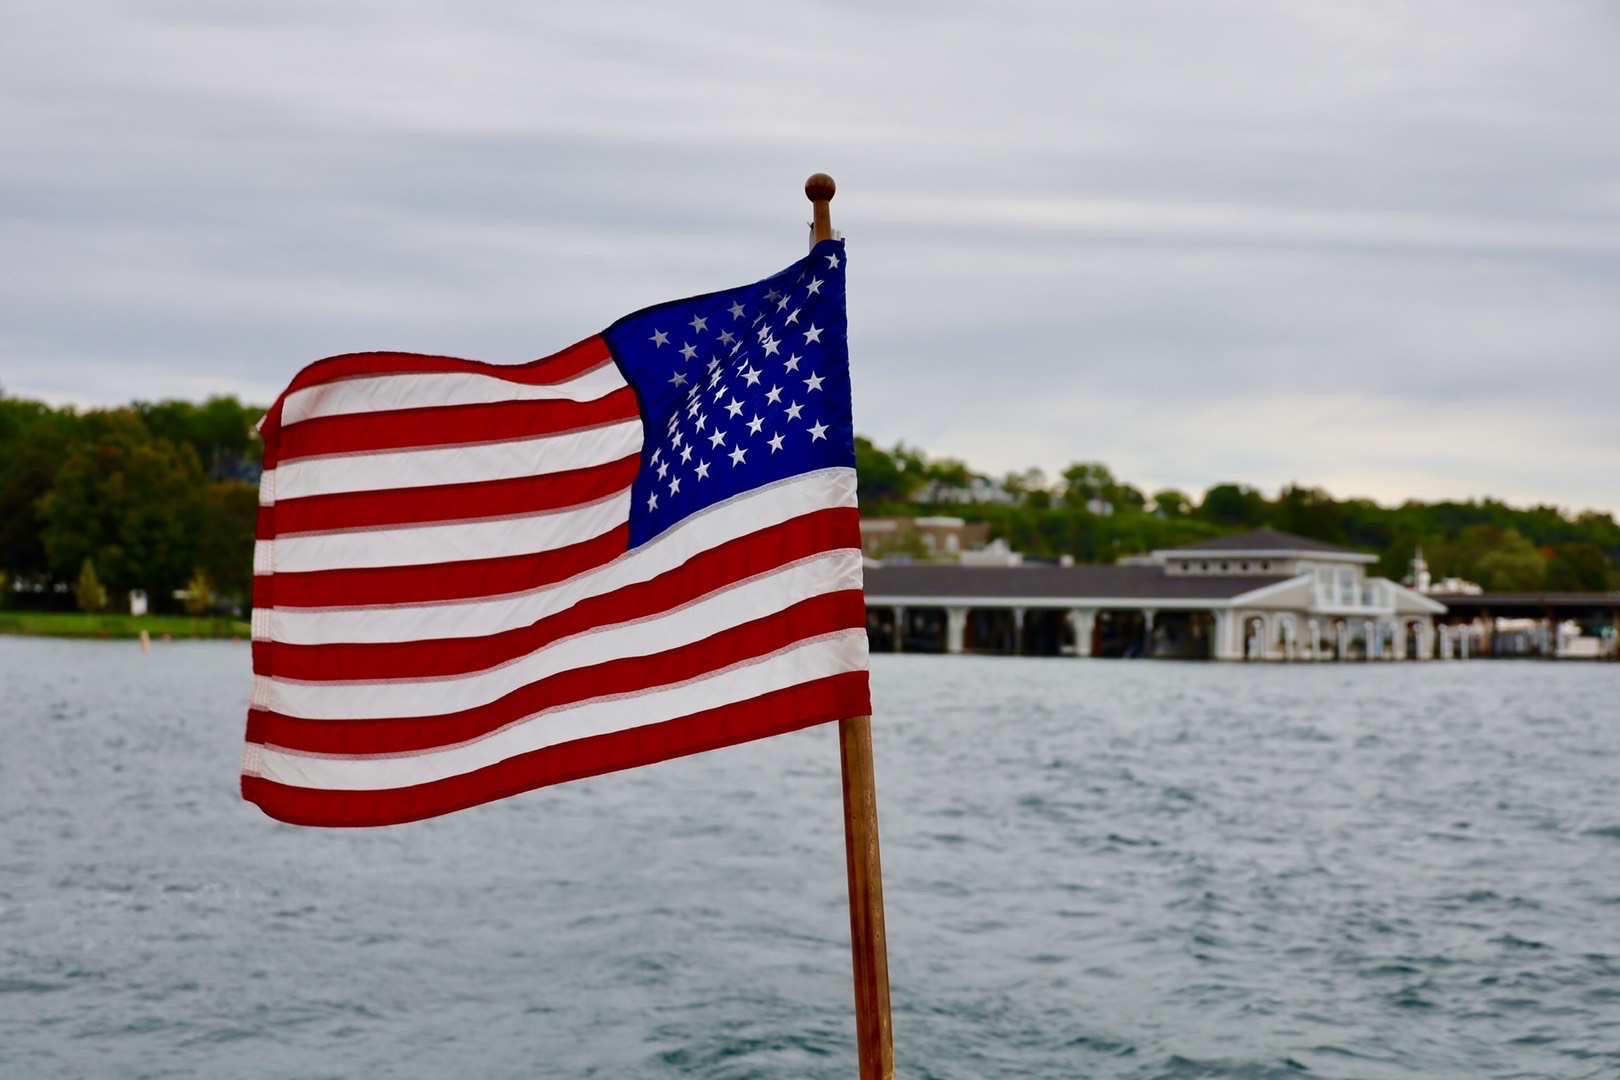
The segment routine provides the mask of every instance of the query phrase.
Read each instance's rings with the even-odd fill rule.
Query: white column
[[[1312,661],[1320,661],[1322,657],[1322,643],[1321,626],[1319,620],[1313,618],[1309,620],[1309,624],[1312,648]]]
[[[1142,648],[1142,658],[1151,658],[1153,654],[1153,637],[1154,621],[1156,614],[1156,609],[1143,609],[1144,622]]]
[[[961,654],[964,650],[964,640],[968,609],[960,607],[948,607],[946,611],[946,652],[950,654]]]
[[[1469,657],[1473,624],[1469,623],[1457,628],[1458,638],[1458,658],[1465,660]]]
[[[1014,632],[1013,655],[1022,655],[1022,636],[1025,613],[1025,609],[1021,607],[1012,608],[1014,620]]]
[[[902,606],[895,606],[894,611],[894,626],[893,649],[895,653],[903,652],[906,615],[906,608]]]
[[[1406,644],[1408,635],[1409,623],[1405,620],[1397,620],[1395,627],[1395,632],[1392,643],[1392,655],[1395,660],[1405,660],[1407,656]]]
[[[1350,635],[1348,621],[1341,621],[1336,624],[1336,660],[1342,661],[1348,659]]]
[[[1077,657],[1092,657],[1092,643],[1097,612],[1093,609],[1077,609],[1070,609],[1070,617],[1075,636]]]

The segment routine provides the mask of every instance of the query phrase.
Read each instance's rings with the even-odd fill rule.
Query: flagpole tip
[[[830,201],[836,192],[836,185],[832,177],[824,173],[819,172],[810,176],[805,183],[805,192],[809,200],[813,203],[822,203]]]

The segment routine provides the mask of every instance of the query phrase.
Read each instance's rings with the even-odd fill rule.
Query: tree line
[[[173,400],[83,411],[0,395],[0,584],[0,605],[46,608],[76,606],[90,610],[125,605],[130,590],[145,590],[153,610],[231,610],[249,607],[260,451],[254,426],[265,410],[226,396],[198,404]]]
[[[1411,500],[1389,507],[1366,499],[1337,499],[1321,488],[1289,484],[1272,499],[1254,487],[1233,483],[1216,484],[1197,497],[1170,487],[1150,494],[1118,478],[1103,463],[1073,463],[1053,479],[1034,468],[993,480],[953,458],[934,458],[902,444],[886,450],[857,436],[856,451],[862,513],[874,515],[950,514],[985,523],[1014,549],[1040,559],[1067,555],[1084,562],[1111,562],[1126,556],[1265,526],[1379,555],[1376,573],[1400,581],[1419,545],[1435,577],[1459,577],[1492,591],[1603,590],[1620,588],[1620,528],[1612,514],[1593,511],[1570,513],[1553,506],[1516,508],[1494,499],[1429,502]]]
[[[224,395],[198,403],[170,400],[86,411],[0,396],[0,604],[30,607],[122,607],[131,589],[144,589],[154,610],[245,610],[250,604],[260,445],[255,426],[265,410]],[[949,513],[990,524],[992,534],[1032,557],[1103,561],[1265,525],[1378,554],[1378,574],[1400,579],[1420,543],[1435,576],[1458,576],[1493,590],[1592,590],[1620,588],[1620,528],[1611,514],[1588,511],[1573,515],[1550,505],[1516,509],[1496,500],[1416,502],[1386,507],[1365,499],[1337,500],[1320,488],[1289,485],[1271,499],[1253,487],[1224,482],[1195,497],[1171,488],[1147,494],[1097,463],[1075,463],[1051,480],[1035,468],[993,480],[955,459],[933,458],[901,444],[886,450],[859,436],[855,442],[862,511],[869,514]]]

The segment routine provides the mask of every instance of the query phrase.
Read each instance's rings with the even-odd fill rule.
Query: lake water
[[[906,1077],[1620,1077],[1620,666],[1519,663],[1258,667],[1103,661],[887,656],[875,658],[876,735],[899,1075]],[[249,675],[244,644],[73,643],[0,639],[0,1077],[853,1077],[837,740],[828,728],[548,790],[438,820],[379,831],[308,831],[273,823],[237,799],[236,771]]]

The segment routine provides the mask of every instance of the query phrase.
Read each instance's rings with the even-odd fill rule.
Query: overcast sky
[[[306,361],[340,352],[387,347],[515,362],[550,353],[644,304],[760,278],[800,256],[806,240],[803,177],[825,169],[840,183],[832,215],[847,237],[857,428],[885,444],[899,439],[991,472],[1099,459],[1142,487],[1307,483],[1382,500],[1499,495],[1515,501],[1620,508],[1620,4],[1555,2],[876,4],[371,3],[12,2],[0,48],[0,380],[7,393],[84,404],[228,392],[266,403]]]

